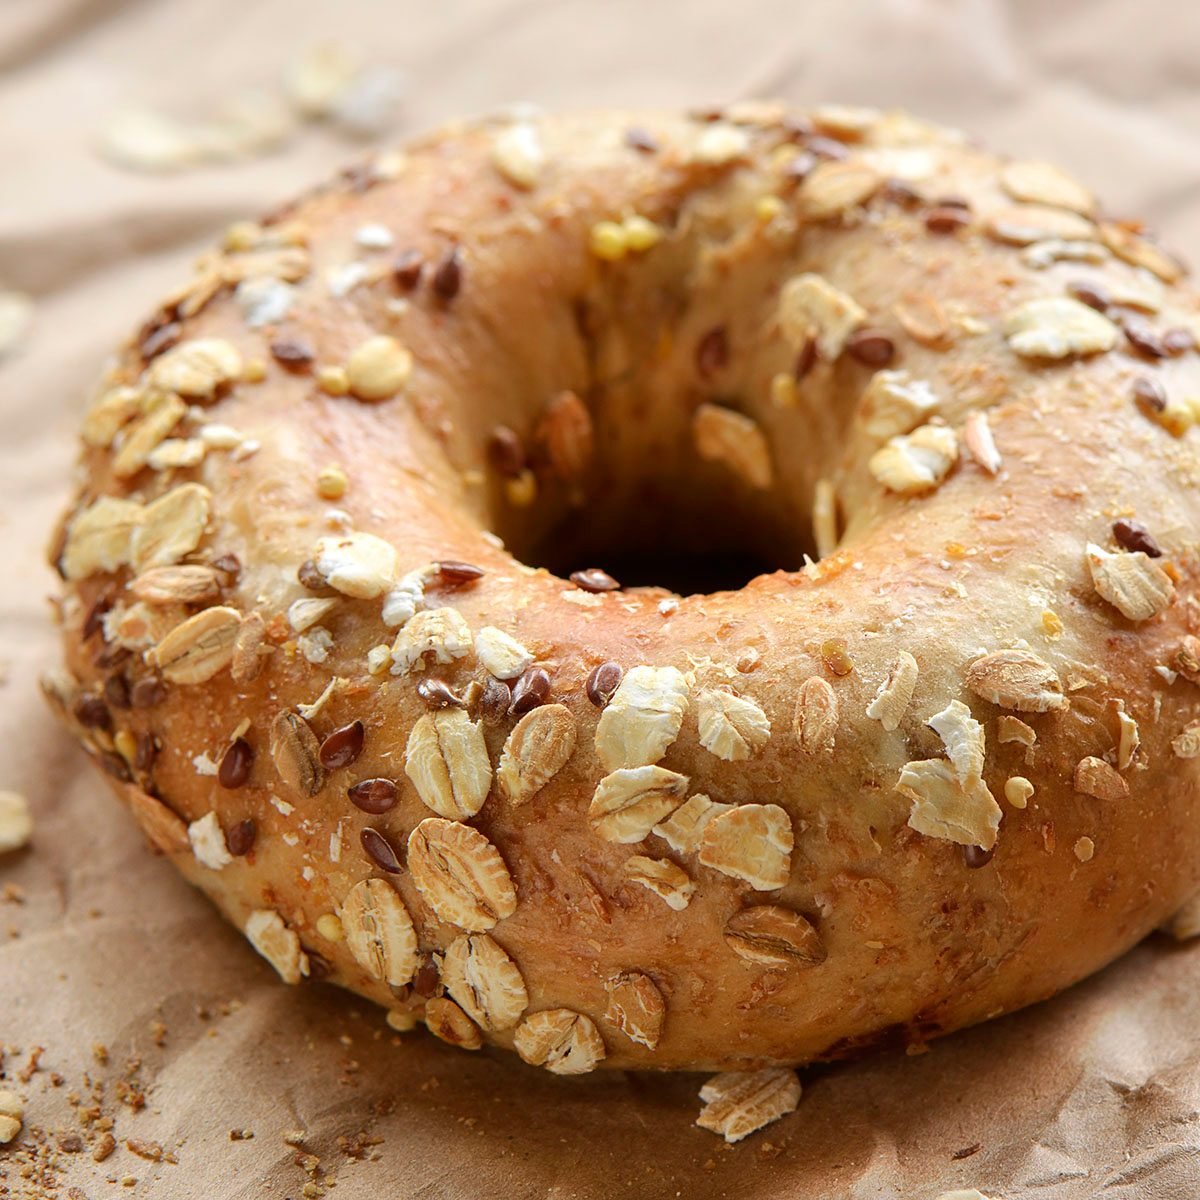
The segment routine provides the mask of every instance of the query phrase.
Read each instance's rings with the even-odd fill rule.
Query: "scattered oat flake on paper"
[[[0,853],[17,850],[28,844],[33,835],[33,822],[28,803],[23,795],[11,791],[0,791]]]
[[[32,300],[21,292],[0,290],[0,361],[18,349],[31,321],[33,310]]]
[[[727,1143],[734,1143],[795,1110],[801,1095],[801,1085],[794,1070],[783,1068],[770,1068],[753,1072],[727,1072],[714,1076],[701,1088],[700,1097],[705,1104],[695,1124],[722,1136]]]

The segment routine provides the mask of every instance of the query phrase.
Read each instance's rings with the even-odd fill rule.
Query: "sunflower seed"
[[[498,171],[508,182],[521,189],[528,190],[535,187],[546,161],[546,155],[535,126],[526,122],[516,122],[499,132],[494,138],[492,146],[492,160]]]
[[[989,475],[997,474],[1002,464],[1002,459],[996,447],[987,413],[982,410],[972,410],[965,419],[963,434],[963,441],[972,459]]]
[[[826,220],[866,203],[883,185],[884,179],[876,170],[859,159],[848,159],[841,161],[824,161],[817,164],[802,181],[798,194],[799,209],[802,214],[812,220]]]
[[[0,853],[7,853],[21,848],[28,844],[33,835],[33,822],[28,803],[23,795],[10,791],[0,791]]]
[[[1000,171],[1000,184],[1014,199],[1061,208],[1087,215],[1095,210],[1095,199],[1088,190],[1060,169],[1048,163],[1035,161],[1017,161],[1006,164]]]
[[[1089,756],[1080,760],[1075,769],[1073,779],[1073,786],[1075,791],[1103,800],[1113,802],[1125,799],[1129,794],[1129,786],[1125,779],[1110,765],[1100,758]]]

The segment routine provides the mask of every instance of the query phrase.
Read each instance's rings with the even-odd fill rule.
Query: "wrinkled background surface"
[[[1094,185],[1114,213],[1144,213],[1185,253],[1200,255],[1200,94],[1195,57],[1200,15],[1175,1],[891,0],[882,3],[700,0],[454,0],[323,4],[316,0],[6,0],[0,11],[0,285],[36,300],[33,326],[0,370],[0,668],[1,785],[29,795],[38,821],[33,848],[0,861],[0,1084],[26,1097],[23,1146],[0,1154],[0,1196],[296,1197],[336,1181],[338,1197],[571,1197],[931,1198],[951,1187],[977,1187],[994,1198],[1183,1200],[1200,1193],[1200,954],[1156,938],[1098,977],[1038,1008],[934,1045],[923,1057],[885,1056],[803,1075],[806,1092],[797,1113],[732,1150],[693,1126],[700,1078],[605,1075],[563,1081],[488,1054],[464,1055],[418,1034],[401,1041],[355,999],[318,986],[289,990],[143,842],[42,708],[35,681],[54,654],[44,597],[52,584],[40,553],[70,472],[78,415],[106,353],[227,223],[262,210],[362,152],[329,125],[306,125],[273,155],[168,175],[132,174],[96,154],[96,136],[114,110],[131,103],[197,120],[234,94],[276,86],[285,62],[331,32],[407,77],[394,135],[521,99],[547,106],[696,105],[755,95],[904,106],[966,128],[1000,149],[1057,160]],[[115,1123],[116,1153],[98,1165],[79,1113],[93,1103]],[[282,1139],[286,1130],[306,1130],[306,1158]]]

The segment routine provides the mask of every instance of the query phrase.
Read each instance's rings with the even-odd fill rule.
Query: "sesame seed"
[[[321,744],[318,756],[321,763],[327,770],[341,769],[353,763],[360,755],[364,744],[365,730],[363,723],[358,719],[328,734]]]
[[[74,707],[74,714],[78,722],[86,728],[110,730],[113,724],[111,714],[107,705],[99,696],[91,695],[84,695],[77,700]]]
[[[392,265],[393,278],[398,288],[407,291],[415,289],[419,284],[424,268],[424,260],[420,253],[414,250],[404,252],[395,259]]]
[[[235,857],[243,857],[248,854],[255,844],[257,833],[256,823],[251,819],[244,819],[231,827],[225,834],[226,845],[230,854]]]
[[[484,576],[485,570],[475,565],[458,561],[442,561],[435,564],[439,583],[449,586],[461,586],[474,583]]]
[[[443,679],[435,677],[424,677],[417,683],[417,691],[419,696],[428,707],[436,710],[448,707],[464,707],[464,702]]]
[[[927,230],[932,233],[939,234],[953,234],[970,223],[970,212],[956,206],[940,205],[933,208],[926,213],[924,221]]]
[[[589,568],[573,572],[569,577],[571,582],[586,592],[601,593],[619,590],[620,586],[619,582],[600,568]]]
[[[986,850],[978,846],[963,846],[961,850],[964,863],[969,869],[977,869],[987,865],[992,859],[994,855],[994,849]]]
[[[356,783],[348,789],[348,796],[351,802],[362,811],[375,815],[379,815],[390,810],[397,803],[397,788],[392,780],[385,778],[371,778]]]
[[[895,344],[887,334],[875,329],[862,329],[850,335],[846,344],[846,350],[857,362],[874,367],[884,367],[892,361],[895,355]]]
[[[402,869],[395,849],[385,836],[373,828],[368,826],[361,831],[360,838],[362,846],[368,857],[383,870],[390,873],[400,873]]]
[[[150,770],[157,756],[159,746],[157,740],[151,732],[143,732],[138,737],[135,752],[134,767],[144,773]]]
[[[809,137],[806,143],[808,150],[819,159],[840,161],[849,157],[849,150],[843,143],[833,138],[823,135]]]
[[[531,667],[522,674],[512,689],[512,697],[508,712],[513,715],[520,715],[546,703],[550,695],[552,686],[550,676],[543,667]]]
[[[1161,337],[1162,345],[1169,355],[1177,355],[1196,348],[1197,343],[1195,336],[1191,330],[1183,327],[1177,327],[1166,330]]]
[[[1139,376],[1133,381],[1132,390],[1135,400],[1142,405],[1154,412],[1159,413],[1163,412],[1167,406],[1167,397],[1164,389],[1159,381],[1147,376]]]
[[[608,704],[620,683],[623,676],[623,671],[619,664],[610,660],[599,665],[590,672],[585,685],[585,691],[590,703],[599,708],[603,708]]]
[[[487,456],[493,467],[506,478],[514,478],[520,475],[527,463],[524,448],[520,438],[514,430],[504,425],[497,425],[490,434],[487,446]]]
[[[817,339],[811,336],[806,341],[798,353],[793,368],[793,377],[796,382],[801,382],[811,371],[817,362]]]
[[[162,681],[156,676],[151,676],[135,681],[130,690],[130,698],[132,707],[142,709],[155,707],[165,699],[166,689]]]
[[[509,712],[512,699],[512,692],[508,684],[489,676],[479,700],[479,714],[486,725],[497,725],[503,722]]]
[[[727,332],[724,326],[715,326],[707,331],[698,342],[695,354],[696,367],[702,377],[710,377],[725,367],[728,363],[729,351]]]
[[[315,352],[309,343],[299,338],[293,337],[277,339],[271,342],[269,347],[272,357],[289,371],[300,372],[307,370],[315,360]]]
[[[640,127],[631,127],[625,131],[624,139],[627,146],[642,153],[648,154],[658,152],[659,144],[652,134]]]
[[[297,570],[297,579],[302,586],[311,591],[323,591],[329,588],[328,582],[318,569],[315,561],[310,559],[300,564]]]
[[[1084,280],[1076,280],[1068,283],[1066,289],[1069,295],[1083,303],[1101,312],[1105,312],[1111,304],[1111,297],[1107,290],[1100,284]]]
[[[123,674],[118,673],[111,676],[105,680],[104,689],[105,700],[111,707],[119,709],[128,709],[130,705],[130,691],[128,682]]]
[[[243,738],[239,737],[232,742],[223,755],[218,770],[218,780],[221,786],[227,789],[235,789],[244,786],[249,780],[254,757],[254,748]]]
[[[1143,355],[1154,358],[1164,358],[1167,352],[1159,336],[1146,322],[1134,317],[1126,317],[1121,324],[1126,337],[1132,346]]]
[[[463,271],[458,248],[454,247],[443,256],[434,271],[431,283],[432,289],[437,298],[444,302],[449,302],[457,296],[461,288]]]
[[[1162,551],[1156,540],[1143,523],[1130,519],[1119,519],[1112,524],[1113,539],[1124,549],[1131,552],[1142,552],[1152,558],[1161,557]]]
[[[182,326],[172,320],[148,326],[143,332],[139,342],[139,351],[143,360],[148,362],[178,343],[182,336]]]

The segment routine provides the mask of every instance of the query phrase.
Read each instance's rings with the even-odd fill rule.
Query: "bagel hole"
[[[648,503],[630,512],[585,511],[563,517],[556,525],[532,537],[511,529],[507,545],[524,563],[546,569],[563,578],[583,569],[601,568],[626,588],[640,587],[662,588],[682,596],[739,590],[755,577],[781,570],[800,570],[806,554],[816,559],[815,545],[796,535],[795,527],[773,526],[757,512],[753,516],[706,502],[710,498],[693,495],[686,511],[669,502]]]
[[[573,571],[599,566],[627,588],[640,587],[664,588],[681,596],[738,590],[755,577],[778,569],[777,565],[760,556],[734,551],[719,551],[706,554],[664,551],[652,554],[614,553],[599,559],[565,564],[554,572],[568,578]]]

